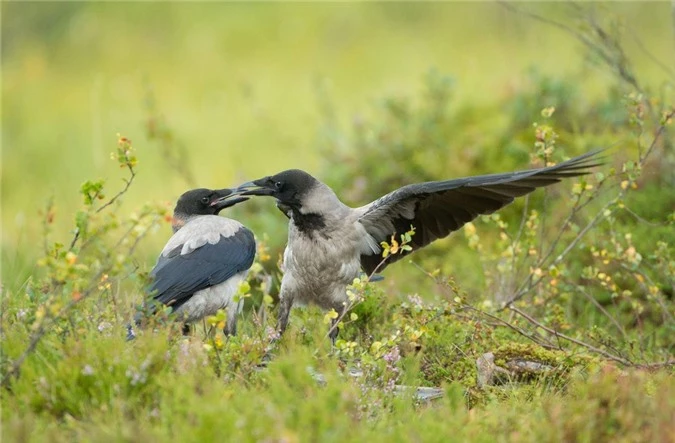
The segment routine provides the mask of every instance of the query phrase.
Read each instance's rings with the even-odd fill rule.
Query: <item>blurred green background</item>
[[[124,176],[108,155],[115,149],[117,132],[132,139],[139,159],[137,182],[125,199],[124,211],[132,211],[146,201],[172,201],[190,186],[164,160],[158,143],[147,139],[148,97],[153,96],[157,109],[188,153],[188,167],[201,187],[222,187],[291,167],[303,168],[321,177],[332,167],[322,160],[320,129],[326,116],[321,107],[327,96],[337,127],[349,127],[354,119],[371,111],[373,103],[382,98],[420,94],[424,75],[433,68],[456,79],[455,102],[491,103],[508,96],[525,81],[525,73],[532,65],[545,74],[564,78],[568,73],[586,70],[581,90],[587,95],[602,94],[611,75],[587,63],[577,41],[562,30],[513,13],[496,3],[286,3],[256,4],[230,3],[16,3],[2,3],[2,268],[4,285],[18,284],[31,272],[41,244],[39,211],[53,195],[56,205],[55,236],[65,241],[80,200],[77,190],[84,180],[106,177],[110,195]],[[642,80],[657,86],[666,77],[639,45],[674,69],[671,3],[596,4],[622,20],[627,29],[625,46]],[[564,23],[574,18],[569,5],[525,3],[518,6]],[[277,246],[284,243],[284,220],[269,203],[263,207],[275,226],[264,226]],[[144,245],[141,251],[152,266],[156,252],[171,234],[168,226]],[[477,157],[502,146],[471,146]],[[241,220],[261,230],[254,219]],[[466,170],[467,175],[488,171]]]

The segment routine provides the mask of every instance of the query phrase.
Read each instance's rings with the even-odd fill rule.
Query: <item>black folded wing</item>
[[[187,253],[181,254],[184,244],[180,244],[167,253],[160,255],[158,262],[150,274],[154,279],[150,290],[155,300],[171,307],[175,310],[188,300],[195,292],[224,282],[236,274],[249,269],[253,261],[256,249],[254,237],[251,231],[242,227],[229,237],[220,236],[217,242],[213,243],[207,242],[193,250],[189,248]]]

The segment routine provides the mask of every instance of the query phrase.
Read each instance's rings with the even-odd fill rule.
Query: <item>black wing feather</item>
[[[252,265],[256,250],[254,236],[250,230],[243,228],[230,237],[221,237],[218,243],[214,244],[207,243],[184,256],[180,254],[183,245],[178,246],[165,256],[161,256],[151,273],[154,278],[150,290],[155,300],[176,309],[186,302],[197,291],[222,283],[238,273],[248,269]]]
[[[360,217],[360,221],[376,241],[389,241],[392,234],[398,239],[401,234],[409,230],[411,225],[417,229],[411,243],[412,251],[427,245],[436,239],[444,237],[480,215],[489,214],[511,203],[515,198],[531,192],[537,188],[554,184],[565,178],[589,174],[589,169],[600,165],[602,161],[595,156],[602,150],[597,150],[549,167],[508,173],[487,175],[408,185],[384,196],[367,207],[366,212]],[[363,254],[360,259],[364,271],[370,275],[383,260],[378,254]],[[404,252],[392,256],[377,270],[381,271],[387,265],[400,259],[410,252]],[[411,207],[414,217],[409,217]]]

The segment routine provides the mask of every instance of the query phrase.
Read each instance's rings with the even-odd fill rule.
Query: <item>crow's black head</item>
[[[239,197],[234,194],[232,189],[211,190],[203,188],[188,191],[181,195],[174,210],[174,214],[191,216],[196,215],[216,215],[223,209],[229,207],[246,200],[246,197]]]
[[[321,182],[302,170],[294,169],[284,171],[272,176],[269,176],[240,185],[235,191],[239,195],[248,196],[252,195],[269,196],[276,198],[282,207],[286,207],[298,209],[302,206],[304,197],[308,195],[312,189]]]

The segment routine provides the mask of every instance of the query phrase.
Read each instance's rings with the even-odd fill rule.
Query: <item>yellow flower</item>
[[[476,233],[476,229],[474,224],[470,222],[468,223],[466,223],[464,227],[465,233],[467,236],[471,236],[475,234]]]
[[[336,309],[332,309],[324,315],[324,323],[326,324],[330,324],[333,320],[338,318],[339,315],[338,314],[335,310]]]
[[[77,255],[70,251],[66,254],[66,260],[69,265],[73,265],[76,261],[77,259]]]

